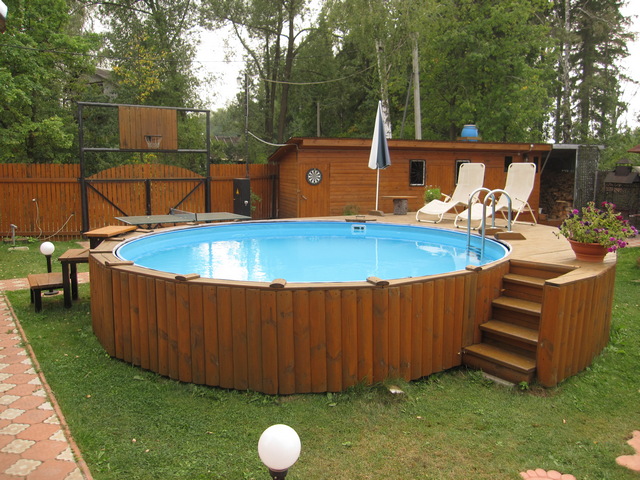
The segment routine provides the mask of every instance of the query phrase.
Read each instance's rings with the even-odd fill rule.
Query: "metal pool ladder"
[[[482,192],[487,192],[487,193],[482,204],[482,215],[480,228],[481,230],[481,239],[480,260],[484,257],[485,244],[486,232],[485,234],[487,201],[491,199],[492,207],[492,228],[495,227],[495,218],[496,194],[505,195],[507,199],[508,213],[508,218],[507,231],[511,232],[512,219],[511,214],[512,200],[508,193],[502,189],[498,189],[490,190],[484,187],[480,187],[472,192],[469,198],[467,209],[468,214],[467,223],[467,250],[469,250],[471,246],[471,208],[473,204],[473,199]]]

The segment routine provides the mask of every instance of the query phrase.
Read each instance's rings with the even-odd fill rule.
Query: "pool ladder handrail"
[[[487,192],[482,203],[482,215],[480,228],[481,230],[481,245],[480,258],[482,259],[484,255],[486,235],[486,217],[487,201],[491,199],[492,207],[492,228],[495,228],[495,218],[496,194],[505,195],[507,199],[508,213],[508,218],[507,231],[511,233],[512,217],[511,209],[512,207],[512,200],[508,193],[502,189],[498,189],[490,190],[484,187],[480,187],[472,192],[469,198],[467,209],[468,214],[467,223],[467,250],[470,250],[471,238],[471,208],[474,203],[473,199],[482,192]]]

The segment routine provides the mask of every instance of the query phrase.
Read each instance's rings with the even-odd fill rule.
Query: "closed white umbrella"
[[[4,33],[6,28],[5,25],[6,20],[8,11],[8,9],[4,2],[0,0],[0,33]]]
[[[369,162],[368,164],[369,168],[377,170],[376,199],[376,205],[375,209],[378,210],[379,190],[380,170],[390,166],[391,162],[382,114],[382,105],[379,100],[371,148]]]

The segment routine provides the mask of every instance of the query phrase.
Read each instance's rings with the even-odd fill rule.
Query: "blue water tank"
[[[478,130],[476,126],[472,124],[468,124],[470,125],[464,125],[464,126],[461,133],[461,138],[462,140],[471,141],[478,141],[479,134]]]

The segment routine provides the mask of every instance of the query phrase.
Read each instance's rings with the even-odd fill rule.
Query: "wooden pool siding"
[[[489,272],[503,268],[499,265],[479,271],[469,270],[441,276],[394,282],[381,288],[365,282],[309,286],[290,284],[281,289],[270,288],[268,284],[217,281],[208,279],[180,281],[173,275],[155,272],[129,265],[120,265],[112,254],[94,252],[90,257],[93,329],[109,355],[176,380],[226,388],[284,394],[314,392],[338,392],[361,382],[369,384],[392,378],[416,379],[460,365],[464,337],[475,337],[476,311],[486,311],[487,300],[479,297],[499,291],[500,276]],[[479,276],[483,288],[478,290]]]
[[[615,276],[615,263],[611,263],[598,268],[585,271],[578,271],[547,280],[543,290],[543,304],[539,332],[538,348],[536,353],[537,367],[537,379],[542,385],[551,387],[585,369],[604,348],[608,342],[611,322]]]

